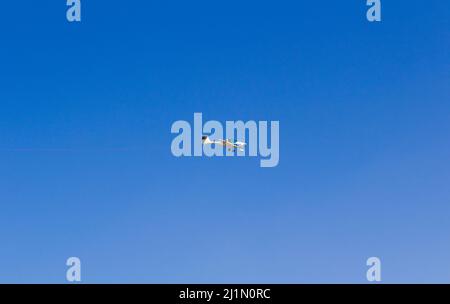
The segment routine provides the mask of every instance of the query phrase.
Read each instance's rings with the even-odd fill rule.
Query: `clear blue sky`
[[[66,260],[70,255],[82,258],[82,282],[211,283],[301,283],[366,282],[366,259],[374,255],[382,259],[383,282],[450,282],[450,2],[441,0],[423,1],[383,1],[382,23],[367,23],[365,1],[236,1],[82,1],[82,23],[67,23],[65,1],[34,1],[5,1],[1,6],[0,33],[0,282],[65,282]],[[172,121],[181,119],[192,120],[193,112],[202,112],[205,119],[228,120],[280,120],[280,166],[270,169],[261,169],[257,158],[174,158],[170,150]]]

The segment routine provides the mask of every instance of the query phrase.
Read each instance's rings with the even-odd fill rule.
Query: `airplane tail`
[[[240,142],[239,141],[235,142],[235,145],[237,145],[238,150],[243,152],[244,150],[245,152],[245,146],[248,145],[244,142]]]

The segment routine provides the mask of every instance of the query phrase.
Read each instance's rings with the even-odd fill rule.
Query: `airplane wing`
[[[236,148],[237,146],[233,143],[228,140],[224,140],[224,145],[228,147]]]
[[[243,147],[247,144],[245,143],[239,142],[233,143],[229,140],[228,139],[226,140],[215,140],[210,143],[213,143],[219,145],[225,146],[227,149],[235,151],[237,149],[241,150],[239,151],[244,151]]]
[[[237,149],[241,150],[239,151],[244,151],[243,147],[247,144],[246,143],[238,142],[232,143],[231,141],[227,140],[225,141],[224,139],[224,145],[230,149],[234,151]]]

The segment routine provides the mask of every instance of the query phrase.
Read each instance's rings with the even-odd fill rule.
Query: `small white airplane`
[[[207,136],[202,136],[202,143],[205,145],[210,144],[214,144],[221,145],[227,147],[228,151],[236,151],[236,149],[239,149],[240,151],[244,151],[244,147],[246,146],[246,143],[237,141],[233,143],[229,139],[223,140],[212,140]]]

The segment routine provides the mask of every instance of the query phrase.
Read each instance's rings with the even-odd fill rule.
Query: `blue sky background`
[[[366,258],[377,255],[382,261],[382,278],[385,283],[450,282],[450,1],[383,1],[382,23],[367,23],[365,1],[117,1],[82,0],[82,23],[67,23],[65,1],[34,1],[7,1],[1,5],[0,33],[0,282],[65,282],[66,260],[70,255],[82,258],[82,282],[207,283],[366,283]],[[205,120],[280,120],[280,165],[273,169],[260,168],[258,158],[176,158],[171,155],[171,123],[180,119],[192,121],[194,112],[202,112]]]

